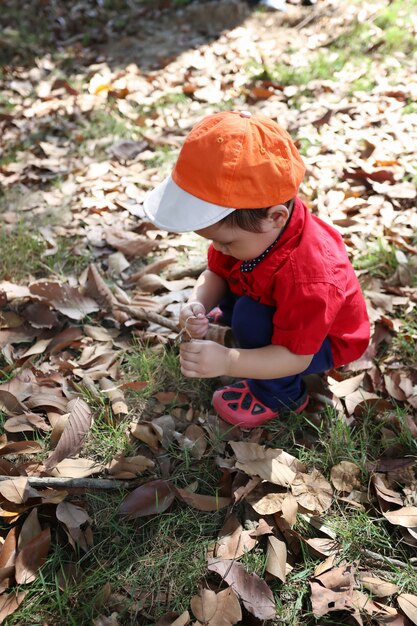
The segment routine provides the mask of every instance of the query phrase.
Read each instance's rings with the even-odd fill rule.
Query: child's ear
[[[275,205],[269,208],[267,212],[267,219],[272,222],[274,227],[279,228],[283,228],[288,219],[289,215],[289,211],[287,207],[282,204],[278,204],[280,205]]]

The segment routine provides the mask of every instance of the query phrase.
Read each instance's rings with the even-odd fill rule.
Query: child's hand
[[[192,302],[184,305],[181,309],[179,319],[180,326],[185,329],[192,338],[199,339],[204,338],[207,332],[209,322],[206,317],[206,312],[204,306],[198,302]]]
[[[182,343],[180,347],[180,361],[182,374],[187,377],[193,377],[208,378],[220,376],[227,373],[227,361],[229,349],[212,341],[198,340]]]

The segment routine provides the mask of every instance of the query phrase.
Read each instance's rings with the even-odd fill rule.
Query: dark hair
[[[226,224],[231,227],[237,227],[250,232],[261,233],[261,221],[267,217],[267,212],[270,207],[265,208],[249,209],[238,209],[229,214],[218,223]],[[291,211],[293,204],[293,199],[281,204],[285,206]]]

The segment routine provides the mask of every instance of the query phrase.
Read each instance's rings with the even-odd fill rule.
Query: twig
[[[366,549],[362,552],[369,558],[378,562],[387,562],[392,565],[403,568],[407,567],[407,564],[399,560],[384,556]],[[410,558],[409,561],[413,565],[417,563],[417,558]]]
[[[50,477],[34,477],[32,476],[27,478],[29,486],[36,488],[52,487],[53,488],[81,488],[90,489],[109,490],[128,489],[136,485],[136,481],[125,481],[97,478],[72,478]],[[13,480],[14,476],[0,476],[0,481]]]
[[[169,329],[175,332],[179,332],[179,327],[177,322],[173,320],[167,318],[150,310],[145,309],[141,307],[137,307],[125,305],[118,303],[114,304],[115,308],[119,309],[129,314],[133,318],[145,321],[152,322]]]

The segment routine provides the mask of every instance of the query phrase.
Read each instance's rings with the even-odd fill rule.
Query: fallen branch
[[[167,318],[153,311],[145,309],[141,307],[136,307],[122,304],[118,302],[115,307],[128,314],[135,319],[145,321],[152,322],[169,329],[177,333],[179,330],[178,322]]]
[[[45,488],[45,487],[69,489],[78,488],[102,490],[110,490],[129,489],[137,485],[136,481],[124,481],[99,478],[81,478],[47,477],[35,477],[31,476],[27,477],[28,485],[34,488]],[[0,476],[0,482],[13,480],[13,478],[21,478],[21,476],[17,477],[9,476]]]

